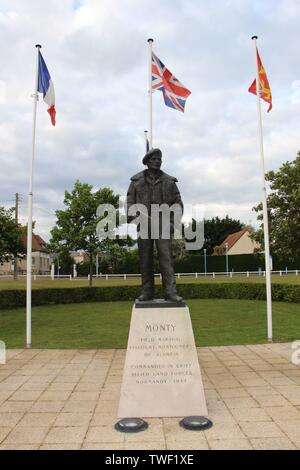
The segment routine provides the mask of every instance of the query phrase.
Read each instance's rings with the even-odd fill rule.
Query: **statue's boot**
[[[179,296],[178,296],[176,292],[171,292],[173,293],[165,293],[164,297],[165,299],[166,300],[174,302],[182,302],[183,300],[183,298]]]
[[[153,300],[154,298],[154,293],[152,293],[145,291],[145,292],[143,291],[141,295],[138,298],[139,301],[146,301]]]
[[[171,286],[167,286],[170,288],[168,289],[164,289],[164,296],[165,300],[169,300],[172,302],[182,302],[183,299],[177,294],[176,287],[175,283]]]

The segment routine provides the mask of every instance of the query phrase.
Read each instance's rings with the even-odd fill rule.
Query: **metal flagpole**
[[[32,144],[32,150],[30,162],[29,182],[28,203],[28,213],[27,236],[27,267],[26,290],[26,347],[31,348],[31,312],[32,274],[32,220],[33,178],[33,169],[35,150],[35,140],[36,120],[36,116],[38,96],[38,82],[39,60],[39,51],[42,46],[37,44],[35,47],[37,48],[36,53],[36,63],[35,80],[33,98],[33,121]]]
[[[148,131],[146,130],[144,131],[145,141],[145,146],[146,154],[149,150],[149,146],[148,135]]]
[[[257,36],[253,36],[252,39],[254,44],[254,48],[256,72],[256,88],[257,104],[258,120],[259,140],[260,150],[261,166],[262,188],[263,219],[264,238],[265,254],[266,282],[267,310],[267,322],[268,340],[272,341],[273,336],[272,325],[272,306],[271,283],[270,257],[269,234],[268,220],[267,199],[265,177],[264,151],[263,144],[262,120],[261,111],[260,92],[259,69],[259,65],[258,61],[256,39],[257,41]]]
[[[16,193],[15,213],[15,219],[17,227],[18,225],[18,218],[19,200],[19,193]],[[17,253],[14,258],[14,280],[17,280],[18,276],[18,258]]]
[[[149,48],[149,77],[148,75],[149,81],[148,89],[149,107],[149,149],[153,149],[152,142],[152,47],[153,39],[149,38],[148,40]]]

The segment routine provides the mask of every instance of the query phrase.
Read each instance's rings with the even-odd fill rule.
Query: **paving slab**
[[[179,418],[162,418],[148,419],[149,427],[145,432],[134,434],[123,434],[116,431],[114,425],[117,420],[117,412],[126,350],[72,350],[12,349],[7,351],[7,363],[0,366],[0,450],[22,449],[59,450],[63,449],[104,450],[163,450],[249,450],[300,449],[300,367],[291,363],[292,348],[290,343],[268,343],[268,344],[197,348],[202,374],[209,414],[214,424],[212,428],[203,432],[186,431],[178,425]]]

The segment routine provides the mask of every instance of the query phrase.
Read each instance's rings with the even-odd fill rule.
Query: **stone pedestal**
[[[119,418],[141,417],[145,418],[156,417],[177,417],[197,415],[207,416],[207,409],[200,369],[193,334],[188,306],[170,306],[164,307],[163,300],[157,307],[157,300],[152,309],[148,304],[145,309],[140,306],[133,306],[122,386],[118,414]]]

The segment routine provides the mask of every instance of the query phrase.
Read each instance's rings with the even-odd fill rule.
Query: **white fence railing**
[[[253,276],[260,277],[265,277],[265,271],[247,271],[239,272],[231,271],[229,272],[209,272],[205,273],[201,272],[187,273],[175,273],[176,279],[191,278],[212,278],[214,279],[222,277],[230,278],[232,279],[238,276],[253,277]],[[102,279],[107,281],[111,279],[120,280],[136,279],[141,277],[140,273],[133,274],[129,273],[125,274],[100,274],[98,275],[93,275],[93,279]],[[81,280],[89,280],[90,276],[76,277],[75,278],[71,275],[57,275],[51,276],[51,274],[33,274],[32,277],[34,281],[38,279],[50,279],[54,280],[67,279],[72,281]],[[300,270],[286,270],[272,271],[270,274],[279,276],[294,275],[298,276]],[[0,275],[0,279],[13,279],[13,275]],[[161,273],[155,273],[155,277],[161,279]],[[18,278],[26,278],[26,274],[18,275]]]

